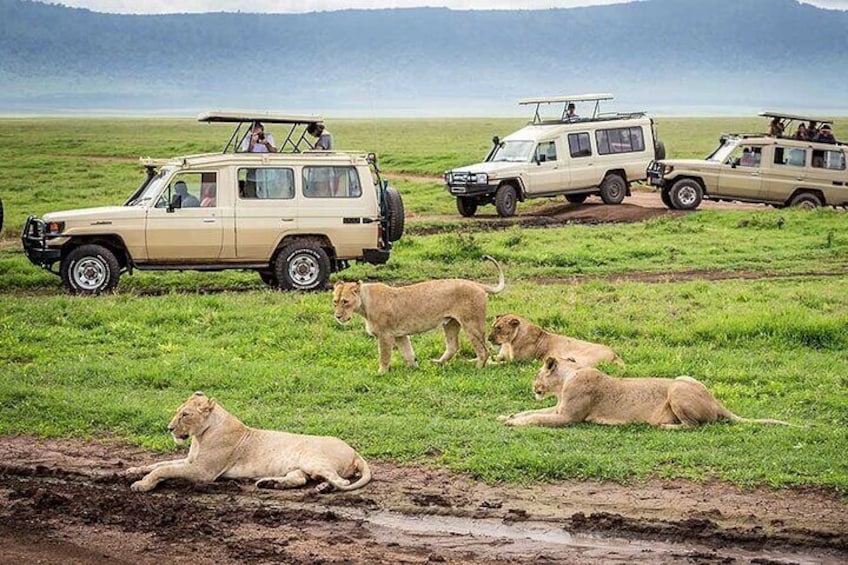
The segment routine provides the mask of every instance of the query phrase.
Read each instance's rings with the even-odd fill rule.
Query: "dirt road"
[[[557,563],[848,563],[848,512],[836,493],[821,489],[745,490],[722,483],[651,480],[630,486],[593,482],[567,482],[528,487],[488,485],[446,471],[374,463],[374,481],[359,492],[319,494],[310,486],[292,491],[257,490],[251,483],[226,481],[200,486],[175,481],[150,494],[131,493],[123,468],[155,460],[155,455],[114,442],[38,441],[24,437],[2,437],[0,449],[0,563],[131,563],[135,565],[171,563]]]

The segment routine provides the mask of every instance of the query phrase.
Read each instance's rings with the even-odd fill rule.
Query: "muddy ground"
[[[724,483],[653,480],[628,486],[596,482],[567,482],[530,486],[489,485],[447,471],[374,462],[372,483],[355,492],[318,494],[313,485],[290,491],[258,490],[250,482],[222,481],[202,486],[172,481],[147,494],[130,492],[126,468],[158,459],[154,454],[113,441],[41,440],[25,437],[1,437],[0,442],[0,563],[131,563],[135,565],[171,563],[590,563],[848,563],[848,507],[835,492],[822,489],[745,490]]]

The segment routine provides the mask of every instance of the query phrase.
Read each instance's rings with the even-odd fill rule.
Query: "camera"
[[[258,134],[257,138],[259,141],[263,141],[265,140],[265,136],[264,132],[262,132]]]

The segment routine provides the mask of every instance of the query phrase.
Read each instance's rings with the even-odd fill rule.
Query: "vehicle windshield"
[[[532,152],[534,148],[534,141],[503,141],[496,149],[488,161],[501,162],[524,162],[529,161]]]
[[[724,144],[717,148],[706,160],[713,162],[724,163],[729,156],[737,146],[740,140],[734,139],[725,141]]]
[[[153,179],[149,183],[142,193],[135,199],[127,204],[129,206],[144,206],[149,205],[150,201],[156,197],[160,191],[167,177],[169,177],[173,169],[168,167],[163,167]]]

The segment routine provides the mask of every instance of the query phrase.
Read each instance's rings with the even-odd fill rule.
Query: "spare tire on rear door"
[[[404,230],[404,208],[402,199],[397,189],[388,186],[385,191],[387,222],[387,237],[388,241],[393,242],[397,241],[402,237]]]

